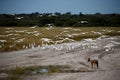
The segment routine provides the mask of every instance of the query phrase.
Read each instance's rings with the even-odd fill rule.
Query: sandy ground
[[[94,40],[92,39],[86,39],[82,41],[78,42],[74,42],[61,44],[55,45],[47,46],[31,49],[19,51],[9,52],[0,53],[0,70],[15,68],[17,66],[21,66],[40,65],[69,65],[73,71],[74,70],[84,71],[86,72],[62,73],[56,73],[52,75],[38,75],[40,74],[24,76],[23,79],[26,80],[120,80],[120,36],[116,36],[114,37],[101,37]],[[87,57],[91,57],[93,59],[98,59],[99,63],[99,68],[97,69],[91,69],[90,64],[91,63],[87,62]],[[90,70],[93,72],[88,72],[88,70]]]

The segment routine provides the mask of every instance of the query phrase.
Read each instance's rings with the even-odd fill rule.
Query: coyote
[[[92,61],[89,57],[88,59],[88,63],[89,61],[91,63],[91,67],[94,68],[98,68],[98,60],[94,59]]]

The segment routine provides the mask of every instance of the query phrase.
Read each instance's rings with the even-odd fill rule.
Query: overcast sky
[[[31,13],[35,12],[46,13],[53,13],[57,12],[64,13],[68,12],[75,13],[75,14],[81,12],[85,14],[93,14],[98,12],[103,13],[120,13],[120,0],[0,0],[0,13],[7,13],[11,14],[16,13]]]

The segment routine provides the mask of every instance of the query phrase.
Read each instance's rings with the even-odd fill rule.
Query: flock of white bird
[[[54,36],[61,39],[60,40],[54,41],[52,39],[46,38],[41,38],[40,40],[42,44],[38,45],[39,48],[41,46],[43,49],[48,48],[52,48],[56,50],[64,50],[62,49],[72,50],[76,48],[84,49],[88,48],[93,49],[98,49],[100,48],[96,45],[95,40],[91,39],[93,38],[85,39],[83,39],[85,40],[81,42],[83,43],[77,42],[74,41],[76,40],[70,39],[74,37],[74,36],[85,35],[83,34],[87,34],[90,32],[82,32],[81,30],[79,29],[72,29],[75,31],[81,31],[80,33],[78,33],[68,34],[69,31],[66,30],[71,29],[73,28],[64,28],[64,31],[60,33],[56,36]],[[16,34],[18,33],[16,32],[21,33],[26,32],[26,34],[28,34],[36,36],[42,35],[43,34],[38,31],[29,32],[28,30],[14,30],[15,34],[10,33],[13,32],[13,29],[14,28],[5,28],[9,31],[5,31],[10,34],[6,35],[0,35],[0,37],[4,37],[8,36],[6,37],[14,36],[18,36],[21,34]],[[102,36],[96,39],[100,39],[108,37],[108,36],[102,34],[105,32],[111,32],[115,30],[101,30],[101,32],[99,32],[91,31],[91,33],[98,34]],[[23,48],[35,48],[36,45],[35,42],[31,44],[30,44],[26,46],[27,45],[23,45]],[[113,43],[109,44],[104,47],[108,49],[105,50],[108,51],[112,50],[114,45],[113,44]],[[9,39],[14,40],[14,42],[19,43],[23,42],[25,39],[26,38],[17,39],[16,41],[16,39],[12,37],[12,38]],[[5,45],[3,44],[7,42],[7,40],[0,40],[0,48]],[[65,33],[68,33],[64,36],[67,36],[64,38],[59,38],[61,37],[59,36]],[[68,43],[67,45],[66,42],[70,42],[70,44]],[[59,45],[59,44],[63,44],[64,45]],[[119,30],[118,33],[120,32]],[[12,46],[11,44],[10,46]]]

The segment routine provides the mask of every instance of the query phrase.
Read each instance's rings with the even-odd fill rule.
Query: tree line
[[[54,13],[44,13],[34,12],[36,13],[26,14],[0,14],[0,26],[20,26],[25,27],[23,26],[27,27],[32,26],[38,25],[36,26],[42,27],[46,25],[47,24],[54,24],[55,26],[64,27],[84,27],[89,26],[87,27],[92,26],[107,26],[120,27],[120,14],[114,14],[116,13],[108,14],[103,14],[99,13],[91,14],[82,14],[81,12],[78,14],[72,14],[71,12],[63,13],[63,14],[58,12]]]

